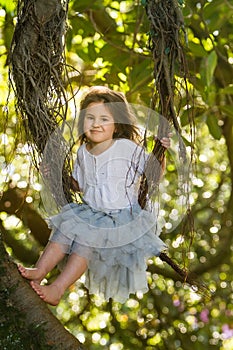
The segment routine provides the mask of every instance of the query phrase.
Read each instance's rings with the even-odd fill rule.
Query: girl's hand
[[[161,139],[160,140],[162,146],[167,149],[171,146],[171,142],[170,137],[173,135],[170,133],[169,132],[168,137],[164,137]]]
[[[160,141],[163,147],[167,149],[168,148],[170,147],[171,143],[170,138],[164,137],[160,140]]]
[[[71,176],[70,177],[70,185],[71,189],[75,192],[80,192],[80,190],[78,182]]]

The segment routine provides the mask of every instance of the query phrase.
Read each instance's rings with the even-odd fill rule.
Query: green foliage
[[[219,125],[218,126],[218,121],[214,115],[212,114],[207,116],[207,120],[206,120],[209,131],[213,137],[217,140],[220,140],[222,135],[222,131]]]
[[[6,10],[7,12],[11,12],[15,11],[16,7],[16,3],[15,1],[1,0],[0,1],[0,6]]]
[[[202,76],[204,80],[204,85],[205,83],[207,87],[209,87],[213,81],[214,73],[217,63],[217,55],[214,50],[208,56],[205,62],[203,69],[203,71],[201,71],[201,76]]]
[[[181,76],[177,78],[176,109],[180,119],[184,138],[188,150],[193,141],[190,136],[189,119],[193,118],[196,125],[195,151],[189,183],[190,201],[195,222],[195,237],[188,231],[182,234],[182,223],[178,223],[186,207],[180,213],[180,196],[177,186],[177,157],[171,152],[167,154],[167,167],[161,193],[162,211],[167,223],[162,236],[169,248],[169,254],[180,263],[193,270],[213,293],[213,298],[207,301],[188,287],[181,284],[166,266],[158,259],[150,259],[148,277],[150,291],[143,297],[139,294],[131,297],[125,305],[106,303],[95,297],[90,298],[81,281],[69,290],[57,308],[51,309],[61,321],[89,350],[175,349],[179,350],[232,349],[233,323],[232,277],[232,218],[228,218],[230,201],[232,194],[232,173],[230,157],[233,153],[232,139],[227,139],[224,124],[233,118],[232,97],[232,63],[233,10],[232,2],[214,1],[187,1],[182,3],[188,43],[186,49],[189,72],[188,80],[189,98],[187,102]],[[153,65],[148,44],[149,23],[144,13],[146,2],[120,1],[83,1],[71,0],[69,6],[68,30],[66,37],[66,51],[67,63],[72,65],[82,73],[82,91],[88,86],[105,84],[115,89],[125,92],[130,102],[149,106],[153,89]],[[0,161],[2,190],[6,189],[9,179],[14,184],[25,188],[30,183],[27,199],[41,210],[42,206],[39,195],[40,187],[36,176],[29,177],[30,158],[27,151],[28,147],[20,130],[19,116],[15,116],[12,93],[9,101],[7,114],[4,107],[7,99],[7,68],[5,64],[10,35],[4,29],[6,14],[14,19],[15,2],[1,0],[4,11],[0,15],[1,31],[0,45],[1,55],[1,70],[0,93],[1,112],[0,125],[4,135],[0,143],[1,154]],[[14,309],[8,308],[9,319],[1,323],[0,334],[3,349],[8,340],[4,335],[10,333],[14,349],[21,349],[21,343],[28,341],[23,333],[19,333],[12,322]],[[25,227],[19,226],[16,238],[29,247],[30,233],[25,234]],[[71,72],[71,85],[76,93],[80,85],[80,77]],[[1,212],[1,219],[6,226],[14,217]],[[73,124],[73,112],[72,107],[68,122]],[[177,144],[174,137],[173,150],[175,154]],[[14,257],[14,244],[10,249]],[[30,349],[29,342],[24,349]],[[8,160],[14,161],[8,166]],[[0,303],[0,308],[7,306]]]

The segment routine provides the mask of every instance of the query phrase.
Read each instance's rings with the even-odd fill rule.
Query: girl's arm
[[[48,165],[41,164],[39,169],[41,174],[42,174],[44,178],[48,180],[49,178],[51,181],[51,173],[50,166]],[[80,188],[78,183],[71,174],[69,177],[70,185],[70,189],[75,192],[80,192]]]
[[[163,137],[160,141],[163,147],[167,149],[170,147],[171,142],[170,140],[171,134],[169,133],[168,137]],[[164,173],[166,166],[166,159],[165,156],[161,164],[161,173],[160,177],[162,177]]]
[[[80,192],[79,184],[78,184],[77,180],[74,179],[73,176],[70,176],[70,186],[71,190],[73,190],[75,192]]]
[[[161,164],[161,176],[163,176],[166,166],[166,156],[164,156],[164,157]]]

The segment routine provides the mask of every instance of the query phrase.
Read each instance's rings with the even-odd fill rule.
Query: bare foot
[[[27,279],[36,281],[39,284],[45,276],[44,275],[38,268],[26,268],[23,266],[19,264],[18,267],[18,269],[22,276]]]
[[[41,285],[35,282],[36,281],[32,281],[30,282],[31,286],[34,290],[40,297],[43,300],[47,303],[53,306],[55,306],[59,303],[63,293],[62,293],[57,285],[53,283],[50,285]]]

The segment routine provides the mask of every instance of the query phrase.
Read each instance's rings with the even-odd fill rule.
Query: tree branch
[[[75,337],[69,333],[50,311],[47,306],[37,295],[30,286],[27,281],[22,278],[18,271],[16,266],[6,253],[2,240],[0,239],[0,254],[1,258],[0,263],[0,301],[3,303],[2,296],[7,289],[7,300],[4,300],[7,305],[13,305],[16,313],[15,317],[16,323],[18,319],[24,320],[24,323],[19,322],[18,327],[21,327],[28,332],[28,337],[31,337],[31,329],[38,327],[42,330],[41,335],[41,346],[44,338],[45,348],[51,346],[52,349],[61,350],[79,350],[84,349]]]

